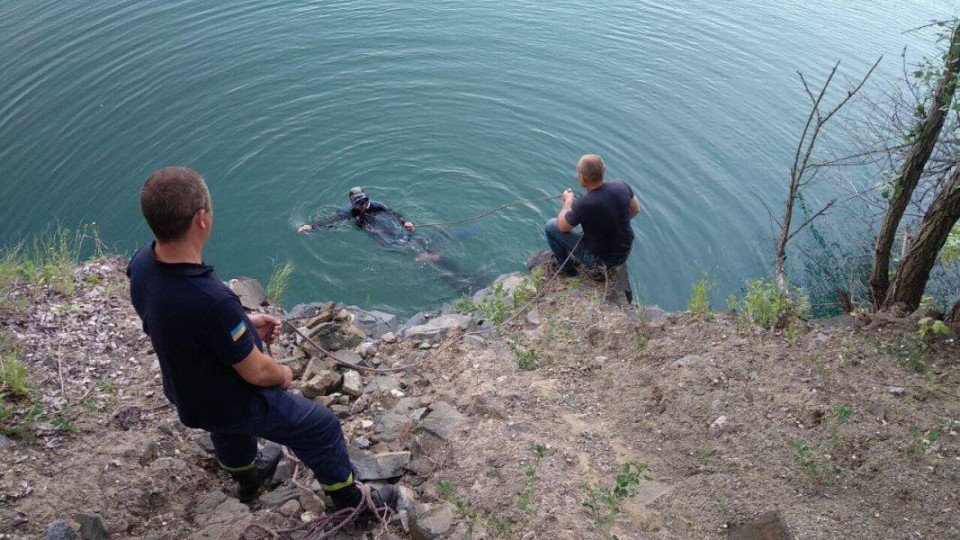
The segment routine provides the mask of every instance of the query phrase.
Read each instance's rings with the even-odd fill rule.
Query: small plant
[[[462,517],[466,518],[471,522],[477,521],[478,513],[475,509],[471,507],[467,500],[457,494],[455,484],[444,479],[440,479],[437,486],[439,498],[452,503],[457,507],[458,512]]]
[[[853,409],[843,405],[837,405],[832,408],[832,415],[825,417],[825,423],[831,425],[831,443],[834,448],[838,447],[842,439],[840,432],[840,426],[846,423],[853,414]]]
[[[926,448],[936,443],[940,438],[942,434],[939,426],[933,428],[925,433],[916,428],[910,428],[909,432],[913,441],[906,447],[906,452],[915,459],[919,459],[926,451]]]
[[[649,338],[645,335],[644,335],[640,329],[635,329],[635,341],[637,348],[641,355],[646,351],[647,346],[649,342]]]
[[[837,476],[841,472],[839,468],[826,464],[831,458],[830,454],[809,447],[802,441],[796,440],[788,443],[789,447],[794,450],[796,457],[798,463],[817,493],[823,486],[832,484],[832,477]]]
[[[941,260],[948,269],[957,261],[960,260],[960,224],[955,224],[952,229],[942,249],[940,255]]]
[[[533,448],[534,454],[534,461],[527,466],[525,471],[526,481],[526,487],[518,496],[516,507],[525,517],[534,517],[537,513],[536,509],[532,506],[532,497],[535,489],[536,483],[539,478],[537,474],[539,466],[546,454],[547,446],[541,443],[537,443]]]
[[[517,367],[521,370],[526,371],[536,370],[540,365],[540,362],[536,352],[532,349],[528,350],[524,350],[517,346],[515,342],[512,339],[507,341],[507,345],[513,352],[516,358]]]
[[[637,462],[629,462],[624,465],[621,473],[617,475],[614,485],[610,487],[599,485],[584,484],[583,489],[588,499],[582,504],[590,513],[595,527],[602,532],[605,537],[614,539],[618,537],[611,534],[612,528],[621,511],[621,505],[626,499],[634,497],[637,493],[637,487],[641,480],[652,480],[647,474],[649,468],[645,463]]]
[[[928,341],[937,335],[943,335],[945,336],[950,334],[950,329],[940,320],[935,320],[930,317],[923,317],[918,322],[918,329],[917,334],[921,340]]]
[[[281,305],[283,297],[289,285],[294,268],[294,263],[291,261],[287,261],[281,264],[277,264],[274,260],[273,269],[268,283],[267,292],[268,298],[271,304],[277,306]]]
[[[471,315],[479,310],[479,306],[475,303],[469,295],[464,295],[452,303],[452,306],[455,311],[465,315]]]
[[[0,397],[14,401],[27,398],[30,394],[29,384],[27,378],[27,368],[22,363],[18,361],[16,351],[14,351],[0,355]]]
[[[802,335],[803,333],[802,325],[797,321],[790,321],[785,331],[785,335],[788,341],[792,345],[796,343]]]
[[[795,288],[786,292],[782,291],[777,284],[762,279],[748,282],[744,296],[737,302],[736,309],[743,319],[754,325],[769,328],[786,328],[791,322],[808,318],[810,308],[809,303],[800,290]]]
[[[713,281],[707,272],[703,272],[701,277],[695,284],[687,304],[687,308],[695,317],[704,318],[708,316],[711,310],[711,299],[715,292],[717,286],[715,281]]]
[[[813,365],[817,372],[823,380],[827,380],[829,378],[829,374],[827,366],[820,358],[814,355],[807,356],[809,362]]]

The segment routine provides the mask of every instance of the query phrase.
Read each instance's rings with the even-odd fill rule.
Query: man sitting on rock
[[[164,394],[175,405],[182,424],[210,432],[219,464],[239,483],[237,494],[242,501],[254,498],[262,485],[271,478],[281,457],[280,446],[270,445],[258,452],[258,436],[289,447],[312,471],[337,508],[356,507],[363,498],[354,476],[339,421],[330,411],[309,400],[286,392],[292,381],[292,370],[263,353],[263,341],[272,342],[279,334],[279,320],[264,314],[246,315],[238,298],[202,260],[202,251],[211,234],[213,223],[212,203],[207,186],[198,173],[186,168],[165,168],[149,176],[141,191],[141,210],[156,239],[140,248],[128,266],[132,302],[154,347],[161,369]],[[371,494],[377,509],[395,508],[397,491],[389,485]]]
[[[639,203],[630,186],[620,180],[604,184],[605,164],[600,156],[589,154],[582,157],[578,162],[577,171],[579,184],[588,191],[582,198],[575,199],[573,190],[568,190],[562,195],[563,206],[556,218],[550,220],[545,227],[546,238],[561,271],[568,276],[577,275],[576,262],[590,269],[590,276],[601,280],[607,271],[615,269],[626,262],[630,253],[634,236],[630,222],[640,211]],[[582,226],[583,234],[572,232],[578,225]]]

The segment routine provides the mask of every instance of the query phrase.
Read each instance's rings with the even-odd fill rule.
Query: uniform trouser
[[[324,490],[331,491],[353,484],[353,472],[339,420],[331,411],[305,398],[293,395],[279,388],[265,388],[255,395],[249,409],[249,417],[240,422],[227,426],[218,426],[210,431],[216,455],[224,469],[234,472],[249,469],[256,458],[258,437],[286,446],[306,465],[311,469]]]

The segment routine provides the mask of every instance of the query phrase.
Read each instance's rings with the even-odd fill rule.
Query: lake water
[[[860,77],[879,54],[886,55],[873,88],[892,83],[901,72],[901,49],[913,60],[933,51],[932,31],[903,32],[957,13],[957,3],[945,1],[844,0],[782,1],[472,1],[209,1],[5,0],[0,11],[0,243],[39,231],[56,219],[68,225],[97,221],[101,236],[128,254],[151,236],[139,213],[139,188],[152,170],[174,164],[193,167],[205,176],[215,199],[216,229],[204,257],[225,277],[247,275],[267,281],[273,261],[293,260],[296,266],[286,303],[330,299],[409,314],[457,295],[435,267],[416,263],[410,253],[386,250],[352,226],[303,236],[294,229],[312,213],[333,211],[356,184],[418,223],[469,217],[514,200],[542,198],[576,186],[575,162],[582,153],[595,152],[606,158],[609,177],[626,180],[635,187],[645,211],[634,223],[637,241],[628,265],[646,302],[682,308],[699,271],[708,270],[719,281],[719,298],[737,290],[745,279],[769,272],[773,232],[760,200],[777,208],[807,105],[796,70],[819,82],[839,59],[842,79]],[[418,232],[480,282],[522,268],[529,252],[544,245],[541,225],[559,210],[553,202],[511,209],[470,224]]]

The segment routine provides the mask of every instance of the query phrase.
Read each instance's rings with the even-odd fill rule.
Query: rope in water
[[[559,198],[563,195],[556,195],[537,199],[517,201],[512,203],[506,204],[494,209],[476,216],[453,221],[422,224],[416,225],[419,228],[446,226],[474,221],[511,207],[529,204],[534,204]]]

